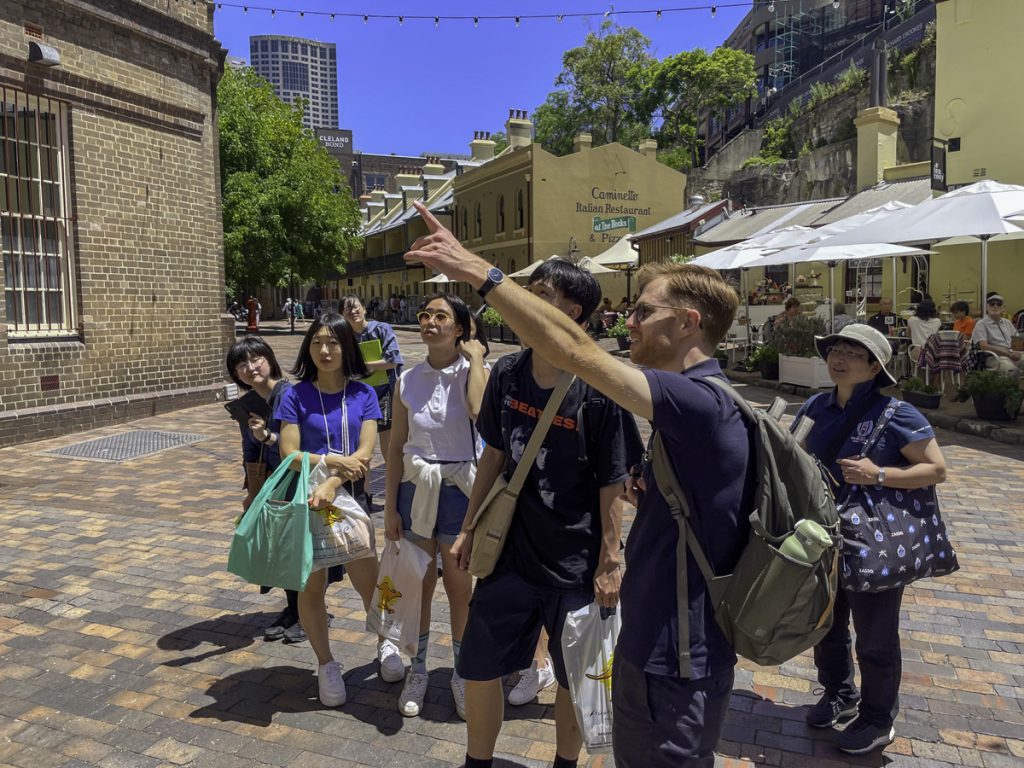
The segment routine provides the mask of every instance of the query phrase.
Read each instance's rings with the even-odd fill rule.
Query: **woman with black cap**
[[[826,360],[834,389],[811,397],[796,415],[814,421],[806,441],[807,449],[822,461],[838,483],[837,500],[841,501],[853,485],[870,485],[901,489],[922,488],[942,482],[946,475],[945,461],[928,420],[912,406],[901,402],[866,459],[859,456],[891,399],[880,391],[897,383],[885,368],[892,354],[886,337],[868,325],[856,324],[816,340],[819,355]],[[806,720],[812,727],[827,728],[856,717],[837,737],[838,749],[851,754],[862,754],[890,744],[895,738],[894,721],[897,713],[901,670],[899,616],[904,587],[869,593],[838,589],[832,628],[813,652],[823,697],[807,711]],[[861,675],[861,690],[855,685],[850,632],[850,618],[856,631],[856,652]],[[836,451],[837,440],[843,441]]]

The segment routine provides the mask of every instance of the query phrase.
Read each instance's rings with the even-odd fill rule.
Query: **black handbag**
[[[903,586],[922,578],[947,575],[960,568],[940,514],[934,485],[912,490],[862,485],[853,485],[838,507],[843,545],[840,578],[842,588],[855,592],[879,592]],[[861,459],[868,455],[901,403],[893,398],[887,406],[860,455]]]

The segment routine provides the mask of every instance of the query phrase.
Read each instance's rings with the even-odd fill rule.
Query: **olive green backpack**
[[[836,507],[825,473],[818,461],[799,445],[791,433],[768,413],[753,409],[724,379],[709,376],[704,378],[728,393],[754,428],[752,446],[757,482],[754,508],[750,515],[750,536],[732,574],[716,575],[689,522],[690,508],[684,488],[679,484],[659,434],[654,435],[650,460],[658,487],[678,525],[677,562],[677,596],[679,635],[679,677],[691,676],[688,606],[687,551],[691,553],[705,579],[718,623],[737,654],[761,665],[779,665],[818,643],[831,626],[836,591],[841,541]],[[813,520],[826,530],[833,542],[814,563],[798,562],[778,550],[801,519]]]

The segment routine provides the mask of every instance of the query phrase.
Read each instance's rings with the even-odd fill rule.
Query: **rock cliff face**
[[[704,166],[689,173],[687,196],[700,192],[709,200],[731,197],[737,205],[769,205],[852,195],[856,190],[856,131],[853,121],[857,114],[869,105],[868,88],[843,93],[796,117],[791,128],[792,144],[799,152],[798,158],[775,163],[741,168],[745,160],[758,154],[762,132],[759,128],[745,131],[733,139]],[[929,160],[933,132],[935,60],[932,48],[913,59],[912,66],[897,67],[889,82],[890,106],[900,117],[897,162],[901,164]]]

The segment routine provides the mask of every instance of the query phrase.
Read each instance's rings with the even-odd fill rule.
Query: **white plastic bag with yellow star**
[[[378,634],[393,641],[410,656],[415,656],[417,651],[423,582],[427,568],[433,560],[424,550],[406,540],[398,542],[387,540],[382,554],[377,582],[367,614],[366,627],[369,632]]]
[[[313,571],[376,555],[373,523],[367,514],[344,486],[339,489],[333,502],[318,509],[309,508],[309,524],[313,550]],[[311,491],[328,477],[328,470],[322,460],[309,474],[309,486]]]
[[[604,618],[598,604],[593,603],[567,615],[562,632],[561,642],[570,693],[579,726],[589,753],[609,752],[612,746],[612,669],[615,646],[620,626],[618,613],[605,611]]]

